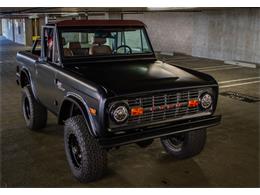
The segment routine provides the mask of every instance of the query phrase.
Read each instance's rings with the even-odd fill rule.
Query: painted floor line
[[[217,82],[220,84],[229,83],[241,81],[252,80],[256,79],[260,79],[260,77],[250,77],[246,78],[238,79],[230,80]]]
[[[205,72],[216,71],[223,70],[236,69],[240,69],[244,67],[228,67],[226,68],[221,68],[211,69],[201,70],[201,71]]]
[[[222,89],[223,88],[225,88],[237,86],[245,85],[257,83],[260,83],[260,81],[251,81],[253,82],[248,82],[235,84],[220,86],[218,87]]]
[[[212,69],[213,67],[213,69],[217,68],[230,67],[238,67],[234,65],[218,65],[216,66],[209,66],[205,67],[193,68],[196,70],[210,69]]]
[[[184,58],[180,58],[178,59],[177,57],[176,59],[166,60],[168,62],[173,62],[178,61],[183,62],[187,62],[200,61],[200,59]]]

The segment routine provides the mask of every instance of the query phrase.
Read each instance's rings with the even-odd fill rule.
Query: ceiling
[[[18,8],[12,7],[0,7],[0,17],[3,18],[9,18],[13,17],[17,18],[22,17],[37,16],[41,17],[42,16],[55,16],[67,14],[73,14],[79,13],[91,15],[98,14],[106,12],[133,13],[138,13],[154,11],[165,12],[165,11],[176,12],[188,12],[201,11],[205,9],[214,9],[212,8],[206,8],[184,7],[176,7],[160,8],[136,7],[126,8],[128,7],[120,8],[104,8],[100,7],[96,8],[92,7],[91,8],[85,7],[72,8],[66,7],[68,8],[52,7],[16,7]]]

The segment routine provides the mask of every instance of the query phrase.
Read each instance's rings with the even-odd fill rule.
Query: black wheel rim
[[[82,155],[81,150],[79,144],[75,135],[71,134],[69,137],[69,149],[71,158],[73,163],[76,168],[80,168],[81,167],[82,159]]]
[[[24,109],[25,115],[27,119],[30,119],[31,116],[30,105],[28,97],[25,97],[24,102]]]
[[[185,139],[185,135],[183,134],[179,134],[181,135],[176,135],[171,137],[170,139],[169,137],[169,141],[171,145],[174,150],[179,151],[182,149]]]

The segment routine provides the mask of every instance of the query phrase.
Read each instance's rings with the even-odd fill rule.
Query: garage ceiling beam
[[[50,15],[54,15],[58,16],[66,14],[77,13],[97,14],[100,13],[117,13],[132,14],[148,12],[194,12],[211,11],[223,9],[233,9],[231,8],[210,8],[202,7],[204,8],[196,7],[137,7],[109,8],[98,8],[92,7],[90,8],[86,7],[72,8],[74,7],[69,8],[55,7],[37,7],[27,8],[29,7],[23,8],[6,7],[4,8],[0,8],[0,18],[23,17],[28,17],[31,15],[37,15],[40,17],[44,17]]]

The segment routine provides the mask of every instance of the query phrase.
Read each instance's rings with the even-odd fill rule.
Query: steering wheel
[[[122,45],[118,47],[112,52],[115,53],[119,53],[117,51],[121,48],[126,48],[130,51],[126,53],[128,54],[132,54],[132,49],[127,45]]]

